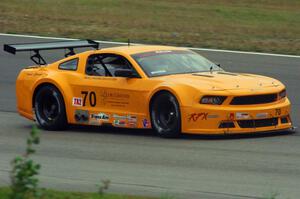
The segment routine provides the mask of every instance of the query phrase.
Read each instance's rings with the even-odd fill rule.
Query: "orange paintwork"
[[[144,52],[162,50],[183,50],[180,48],[161,46],[125,46],[88,51],[71,56],[51,64],[39,67],[30,67],[22,70],[18,76],[16,85],[17,101],[18,110],[21,115],[34,121],[33,99],[33,95],[36,88],[41,84],[48,83],[55,85],[63,95],[66,109],[68,122],[72,124],[78,124],[74,117],[76,110],[87,111],[90,116],[89,121],[80,123],[83,125],[101,125],[104,123],[131,128],[151,128],[149,110],[149,103],[153,95],[157,92],[162,90],[166,90],[172,93],[177,99],[180,105],[182,121],[182,133],[207,134],[243,133],[278,130],[290,128],[292,124],[289,117],[290,109],[290,103],[287,97],[271,103],[255,105],[239,105],[233,106],[229,104],[233,96],[253,95],[274,93],[278,93],[286,87],[277,80],[267,77],[249,74],[237,74],[231,75],[214,72],[200,73],[211,76],[210,78],[203,76],[197,76],[190,74],[181,74],[149,78],[130,55]],[[142,78],[107,77],[103,76],[90,76],[85,74],[86,61],[88,56],[97,53],[109,53],[121,55],[128,59]],[[238,113],[244,113],[248,113],[254,120],[258,114],[264,113],[269,117],[279,117],[288,116],[288,122],[282,125],[280,121],[276,126],[253,128],[239,128],[235,116]],[[82,91],[95,92],[97,105],[93,107],[88,103],[84,106],[73,106],[73,97],[84,98]],[[223,105],[208,105],[200,104],[199,101],[203,95],[215,95],[228,96]],[[59,64],[75,58],[79,58],[78,69],[74,71],[62,70],[58,69]],[[218,128],[221,121],[226,121],[231,119],[235,124],[236,128]],[[100,113],[104,113],[110,117],[104,120],[99,120],[92,118],[92,114],[96,115]],[[280,109],[280,115],[276,110]],[[113,121],[118,119],[118,123]]]

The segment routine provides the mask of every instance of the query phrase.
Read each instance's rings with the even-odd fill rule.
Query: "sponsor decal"
[[[206,117],[209,119],[219,118],[219,115],[213,114],[209,115]]]
[[[250,117],[251,116],[247,113],[241,112],[237,112],[236,115],[236,119],[249,119]]]
[[[73,97],[72,101],[72,105],[75,106],[83,106],[83,99],[79,97]]]
[[[113,114],[112,118],[113,117],[115,119],[126,119],[134,121],[137,121],[137,117],[136,116],[128,115],[123,115]]]
[[[119,126],[124,127],[126,126],[126,120],[114,120],[113,122],[114,126],[118,126],[121,127]]]
[[[75,110],[75,116],[74,114],[75,120],[76,122],[81,123],[85,123],[89,121],[89,112],[85,110]]]
[[[106,97],[115,98],[123,98],[127,99],[131,96],[130,95],[126,93],[116,92],[114,92],[105,90],[101,92],[101,97],[108,98]]]
[[[204,112],[200,113],[193,113],[188,116],[188,120],[189,122],[191,121],[195,122],[199,120],[207,120],[208,114],[209,113],[205,113]]]
[[[45,74],[43,73],[26,73],[26,75],[31,76],[41,76]],[[36,68],[34,67],[27,67],[30,68]]]
[[[91,117],[90,115],[91,119],[93,119],[103,121],[109,121],[109,115],[104,113],[99,113],[97,114],[93,113],[92,115],[91,113]]]
[[[134,128],[137,126],[137,118],[138,117],[129,115],[128,120],[128,126]]]
[[[113,114],[113,118],[116,119],[127,119],[128,116],[127,115],[123,115]]]
[[[100,92],[100,95],[101,101],[104,106],[107,105],[115,107],[124,107],[128,106],[129,102],[130,95],[126,93],[122,92],[106,90],[104,90]]]
[[[107,78],[100,76],[87,76],[87,75],[83,78],[87,79],[100,80],[112,81],[116,81],[117,79],[118,78],[110,77],[112,78]]]
[[[90,125],[98,125],[96,126],[101,125],[103,124],[98,121],[99,120],[92,119],[90,119],[89,122]]]
[[[138,117],[129,115],[128,117],[128,121],[131,122],[137,122],[137,118]]]
[[[114,122],[115,125],[118,126],[124,126],[128,125],[126,126],[134,128],[137,126],[137,116],[127,115],[123,115],[113,114]]]
[[[262,119],[263,118],[268,118],[269,114],[267,113],[258,113],[257,115],[256,113],[256,118]]]
[[[160,51],[155,51],[155,53],[171,53],[173,51],[167,50],[158,50]]]
[[[114,120],[114,125],[117,126],[126,126],[134,128],[137,126],[137,116],[133,115],[123,115],[113,114],[112,116]]]
[[[138,125],[137,124],[136,122],[130,122],[129,120],[128,125],[129,127],[134,128]]]
[[[93,117],[92,118],[92,114],[91,113],[89,120],[89,124],[92,125],[101,125],[101,122]]]
[[[164,70],[160,70],[156,71],[151,71],[150,73],[153,75],[161,73],[166,73],[168,71]]]
[[[147,119],[143,119],[142,121],[144,129],[145,128],[149,128],[150,126],[150,124],[148,120]]]

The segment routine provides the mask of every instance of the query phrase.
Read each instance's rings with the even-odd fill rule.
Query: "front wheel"
[[[157,133],[162,137],[171,138],[178,137],[181,133],[181,119],[180,108],[177,100],[175,96],[168,92],[164,92],[160,94],[159,94],[154,98],[152,103],[150,113],[151,111],[151,120],[152,126]]]
[[[67,123],[65,107],[63,98],[61,94],[58,89],[53,86],[47,85],[39,89],[36,94],[34,101],[35,115],[37,120],[39,124],[43,129],[50,130],[62,130],[67,128]]]

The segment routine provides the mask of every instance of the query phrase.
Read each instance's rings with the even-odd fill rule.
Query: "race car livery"
[[[99,49],[99,43],[89,40],[80,40],[78,41],[71,41],[25,44],[10,44],[4,46],[4,50],[14,54],[19,51],[31,51],[35,53],[31,58],[37,65],[25,68],[21,71],[16,81],[17,107],[20,114],[29,119],[37,121],[42,128],[50,130],[59,130],[67,128],[68,124],[91,125],[105,125],[126,128],[154,129],[161,137],[176,137],[182,133],[199,134],[234,134],[284,130],[292,128],[292,122],[290,116],[290,103],[287,97],[285,86],[278,80],[268,77],[251,74],[226,72],[220,67],[197,53],[184,48],[165,46],[152,46],[148,45],[126,46]],[[64,59],[48,64],[40,54],[40,50],[49,50],[51,49],[64,49],[68,50]],[[73,48],[91,47],[96,49],[76,54]]]

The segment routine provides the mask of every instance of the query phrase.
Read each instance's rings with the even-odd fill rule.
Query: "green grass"
[[[118,41],[127,41],[128,37],[133,42],[137,42],[157,44],[166,44],[199,47],[268,52],[290,54],[300,54],[300,0],[294,0],[184,0],[69,0],[0,0],[0,32],[44,35],[45,36],[54,36],[99,39]]]
[[[45,190],[41,192],[43,193],[41,199],[154,199],[156,198],[137,196],[128,196],[113,194],[105,194],[102,196],[96,193],[87,193],[69,192],[65,192],[49,190]],[[3,199],[9,199],[10,189],[8,188],[0,188],[0,198]],[[32,198],[27,198],[30,199],[34,199]]]

